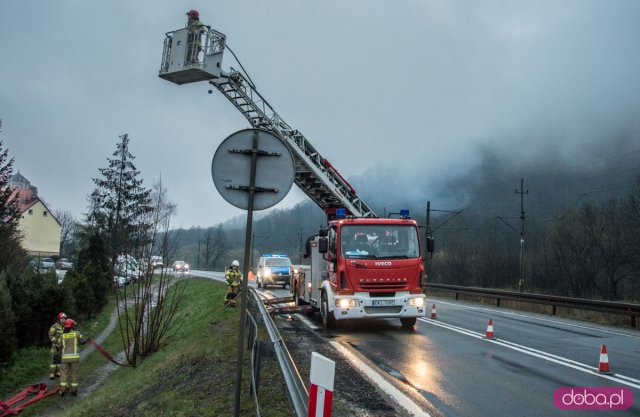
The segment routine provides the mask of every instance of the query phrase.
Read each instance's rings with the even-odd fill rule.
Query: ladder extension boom
[[[326,159],[322,157],[301,132],[292,128],[280,117],[266,100],[241,73],[232,68],[229,73],[222,73],[220,77],[210,81],[245,117],[253,127],[269,131],[281,138],[291,151],[295,162],[295,184],[323,210],[339,208],[343,208],[356,217],[376,217],[375,213],[358,197],[354,189]]]

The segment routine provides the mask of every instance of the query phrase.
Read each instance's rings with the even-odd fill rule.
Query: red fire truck
[[[308,241],[308,257],[311,262],[310,270],[296,274],[291,287],[296,303],[305,303],[320,310],[325,327],[333,327],[338,320],[372,317],[399,318],[404,327],[410,327],[425,313],[424,270],[417,224],[409,218],[408,212],[401,213],[401,218],[378,218],[334,166],[322,156],[302,133],[288,125],[259,92],[246,73],[232,68],[227,71],[222,69],[222,57],[226,47],[226,36],[206,25],[197,35],[199,48],[189,48],[189,28],[179,29],[166,34],[159,77],[180,85],[205,80],[221,93],[238,109],[254,128],[267,130],[281,139],[291,151],[295,165],[294,183],[328,215],[329,225]],[[427,237],[427,251],[433,251],[433,240]]]
[[[291,289],[297,304],[308,304],[320,310],[324,327],[333,328],[338,320],[381,317],[388,318],[399,318],[403,327],[413,327],[417,318],[425,315],[424,274],[417,223],[408,218],[408,212],[404,212],[400,219],[378,218],[359,218],[338,214],[337,218],[329,222],[328,227],[309,239],[307,243],[306,254],[311,264],[309,269],[299,269],[292,282]],[[427,239],[427,246],[431,251],[433,240]]]

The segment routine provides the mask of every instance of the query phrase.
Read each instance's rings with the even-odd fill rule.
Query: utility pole
[[[298,251],[299,257],[298,264],[302,264],[302,227],[300,228],[299,241],[299,246]]]
[[[520,238],[520,271],[519,290],[521,293],[524,289],[524,253],[525,231],[525,221],[524,198],[525,193],[528,195],[528,190],[524,191],[523,188],[523,178],[521,178],[520,190],[516,189],[515,193],[520,195],[521,205],[521,213],[520,217],[521,221]]]
[[[201,238],[200,232],[199,230],[198,237],[198,246],[197,263],[197,269],[200,270],[200,262]]]

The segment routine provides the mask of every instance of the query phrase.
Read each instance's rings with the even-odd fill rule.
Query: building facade
[[[22,247],[32,256],[46,257],[59,255],[60,247],[61,233],[62,227],[56,218],[46,205],[38,196],[37,188],[32,186],[28,180],[18,172],[11,177],[10,181],[10,185],[13,190],[12,198],[17,198],[19,202],[19,210],[21,214],[19,225],[22,236]]]

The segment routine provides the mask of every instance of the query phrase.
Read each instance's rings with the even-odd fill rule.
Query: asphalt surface
[[[312,329],[320,344],[337,343],[372,364],[376,371],[405,393],[428,415],[476,417],[497,416],[585,416],[640,415],[640,332],[636,329],[625,329],[446,299],[428,298],[427,317],[430,317],[432,303],[436,305],[438,319],[420,318],[414,330],[401,330],[399,320],[383,319],[343,322],[337,330],[323,330],[318,316],[310,318],[297,317],[300,323]],[[560,410],[553,403],[554,391],[561,387],[610,387],[630,389],[635,398],[634,405],[628,410]],[[601,345],[607,346],[611,375],[597,372]],[[282,297],[289,292],[275,287],[261,292],[266,296]],[[489,319],[493,321],[495,339],[485,339]],[[223,273],[208,273],[214,278],[223,280]]]

